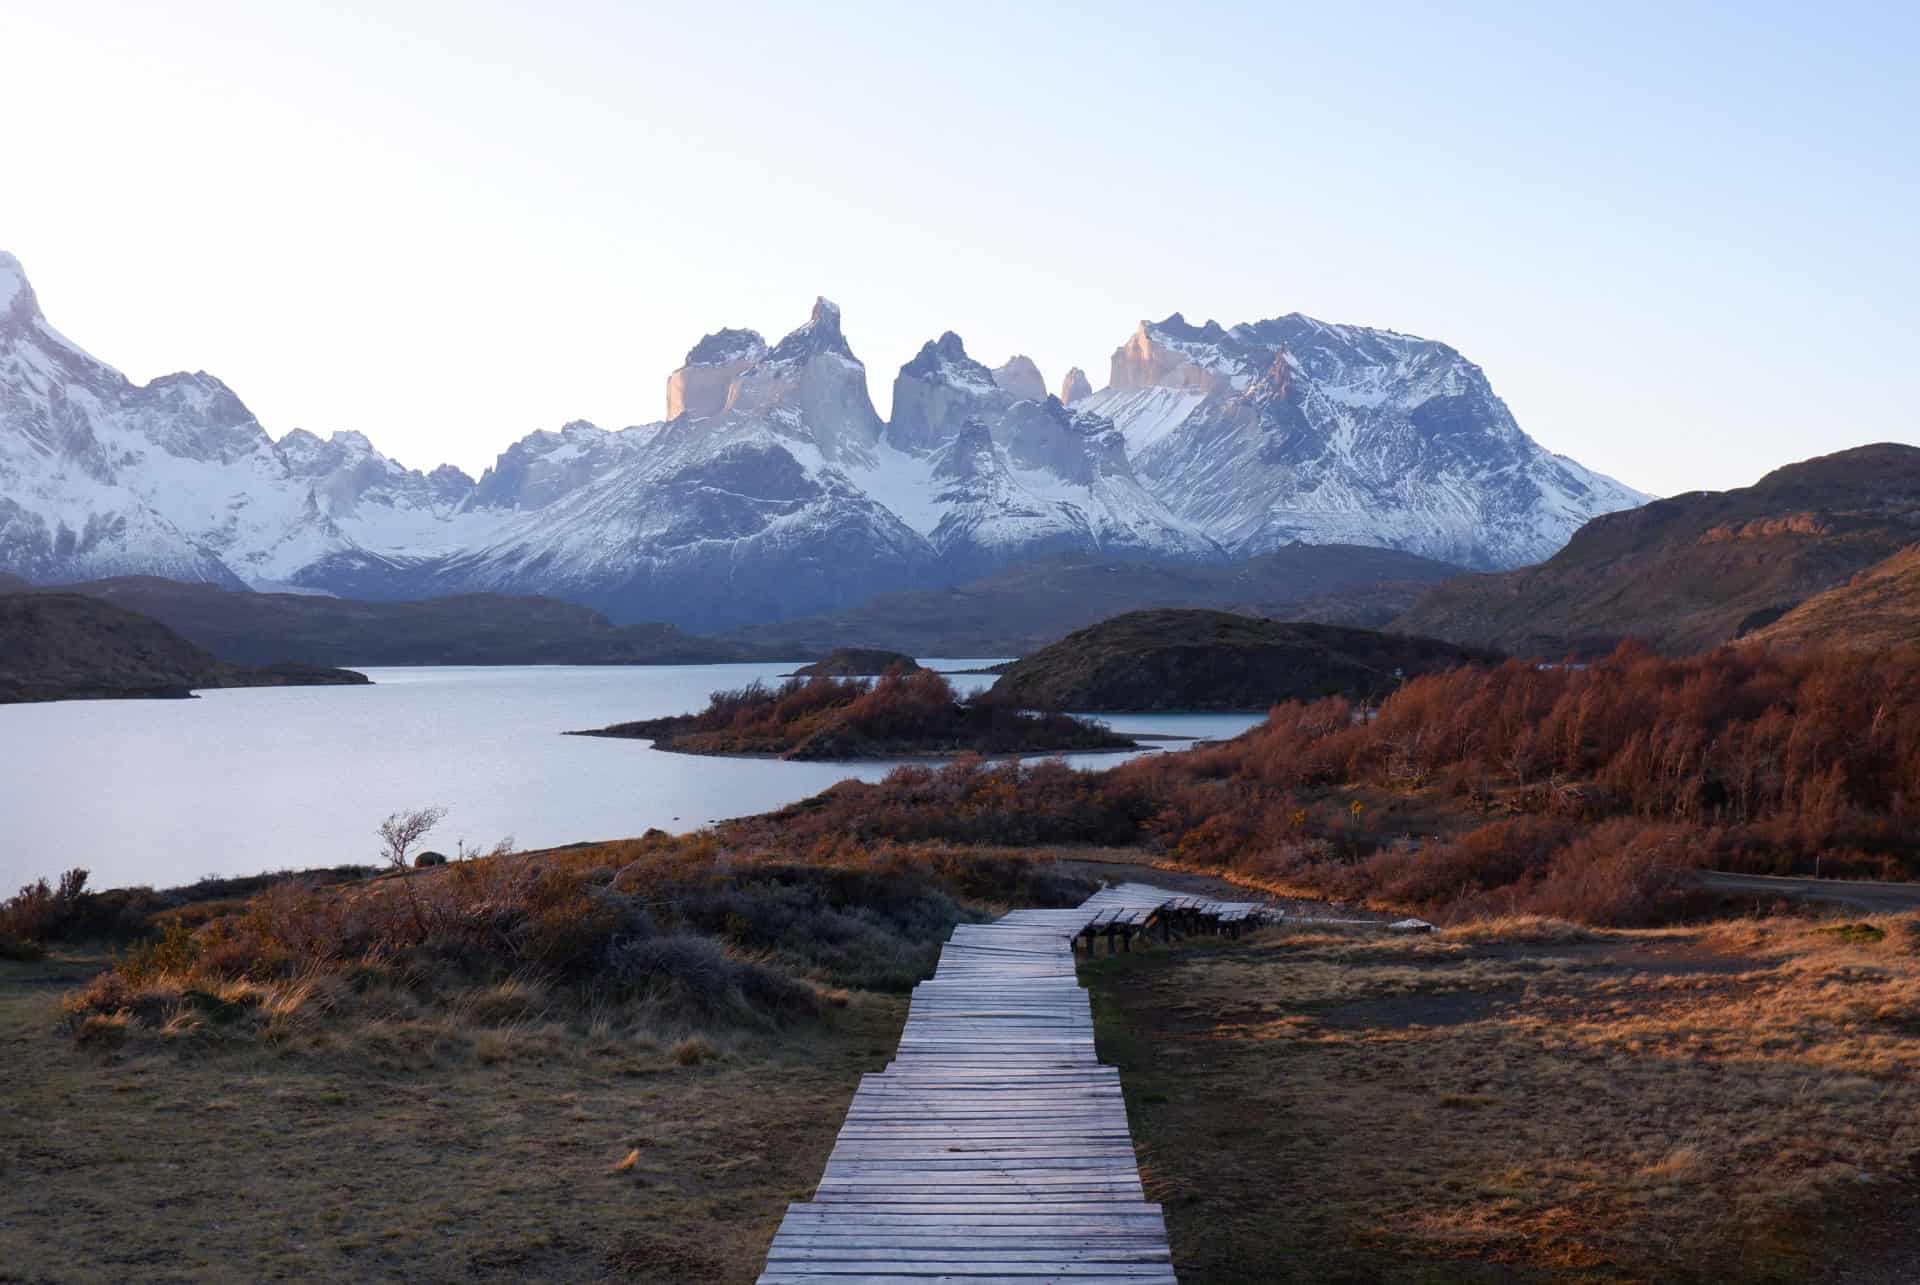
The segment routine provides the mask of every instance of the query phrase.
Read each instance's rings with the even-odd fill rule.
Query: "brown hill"
[[[1920,644],[1920,544],[1910,546],[1860,573],[1847,582],[1806,600],[1775,622],[1744,637],[1744,641],[1791,647],[1835,646],[1856,650],[1871,650]]]
[[[1777,620],[1801,603],[1920,539],[1920,447],[1878,443],[1776,469],[1750,488],[1680,495],[1586,523],[1561,552],[1537,567],[1499,574],[1463,577],[1432,589],[1392,627],[1526,655],[1602,654],[1629,636],[1672,654],[1705,650]]]
[[[1222,567],[1065,556],[1025,563],[985,579],[943,589],[884,594],[852,610],[740,628],[726,638],[780,654],[821,654],[841,646],[883,647],[918,656],[968,657],[1020,655],[1120,613],[1152,608],[1212,608],[1247,612],[1272,619],[1300,619],[1367,627],[1380,627],[1411,606],[1426,588],[1461,572],[1457,567],[1396,550],[1344,545],[1301,545]]]
[[[216,659],[158,622],[80,593],[14,593],[0,595],[0,703],[68,699],[135,697],[185,697],[194,689],[257,686],[365,684],[366,676],[346,670],[289,665],[260,668],[237,666]]]
[[[1125,614],[1075,633],[1009,666],[990,691],[991,700],[1024,708],[1085,711],[1150,710],[1264,710],[1283,701],[1327,696],[1380,697],[1394,689],[1404,677],[1497,657],[1490,652],[1427,639],[1312,623],[1272,621],[1234,613],[1204,610],[1159,610]]]
[[[365,601],[314,595],[239,592],[151,577],[126,577],[77,584],[60,590],[101,598],[157,620],[224,660],[253,665],[287,661],[326,665],[718,663],[756,658],[744,647],[686,634],[666,624],[615,626],[597,611],[552,598],[472,594],[413,601]]]
[[[835,649],[818,661],[795,670],[791,677],[877,677],[891,672],[912,673],[922,668],[910,655],[885,649],[845,647]]]

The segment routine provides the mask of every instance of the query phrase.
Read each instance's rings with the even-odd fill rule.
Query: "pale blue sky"
[[[524,432],[581,416],[611,427],[659,418],[665,377],[700,334],[730,324],[777,336],[803,320],[815,293],[834,297],[884,413],[894,372],[924,340],[951,327],[990,365],[1024,350],[1054,386],[1071,363],[1104,384],[1108,356],[1141,317],[1250,320],[1292,311],[1443,338],[1483,365],[1526,429],[1548,446],[1654,492],[1744,484],[1778,463],[1870,440],[1920,440],[1909,382],[1916,340],[1920,8],[1910,5],[991,5],[78,3],[0,0],[1,246],[20,255],[55,325],[138,380],[184,366],[224,377],[273,431],[359,429],[408,464],[480,467]]]

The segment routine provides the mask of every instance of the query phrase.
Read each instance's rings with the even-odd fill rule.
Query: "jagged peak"
[[[1005,363],[991,372],[994,384],[1021,400],[1039,400],[1047,395],[1044,379],[1036,363],[1024,354],[1015,354]]]
[[[1209,319],[1203,324],[1197,327],[1186,321],[1182,313],[1176,311],[1160,322],[1154,323],[1144,320],[1140,324],[1140,332],[1151,337],[1165,336],[1180,340],[1217,342],[1226,337],[1228,332],[1217,320]]]
[[[1060,402],[1070,405],[1074,402],[1090,396],[1094,391],[1086,374],[1080,367],[1074,366],[1069,369],[1063,379],[1059,395]]]
[[[757,360],[767,353],[766,341],[757,331],[749,329],[725,328],[706,335],[686,353],[685,366],[721,366],[744,360],[749,361]]]
[[[899,376],[920,379],[936,379],[951,383],[979,384],[989,389],[994,385],[992,373],[982,364],[974,360],[966,351],[961,337],[949,330],[924,344],[913,359],[902,366]]]
[[[38,312],[37,301],[23,267],[17,257],[7,251],[0,251],[0,314],[7,314],[19,307],[32,316]]]
[[[791,361],[822,353],[830,353],[857,362],[844,336],[841,326],[841,311],[837,305],[820,295],[816,299],[807,322],[783,338],[763,359],[769,362]]]

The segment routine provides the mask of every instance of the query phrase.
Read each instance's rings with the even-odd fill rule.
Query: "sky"
[[[803,322],[816,294],[835,300],[883,415],[895,371],[927,340],[950,328],[988,365],[1024,351],[1055,387],[1070,364],[1104,385],[1110,355],[1143,317],[1244,322],[1295,311],[1445,340],[1482,366],[1526,430],[1548,447],[1655,494],[1743,485],[1781,463],[1873,440],[1920,441],[1911,393],[1920,306],[1920,6],[1886,4],[1324,5],[594,3],[253,3],[0,0],[1,248],[19,255],[54,326],[136,380],[199,368],[230,384],[271,432],[357,430],[409,466],[482,468],[513,439],[581,417],[612,428],[661,418],[666,377],[703,332],[747,325],[774,339]]]

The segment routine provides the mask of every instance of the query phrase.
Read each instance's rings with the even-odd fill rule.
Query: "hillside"
[[[792,678],[776,688],[757,683],[742,689],[715,693],[705,711],[620,724],[571,734],[652,740],[655,749],[694,754],[764,756],[798,760],[843,760],[980,755],[1019,755],[1137,748],[1137,742],[1097,724],[1060,714],[1030,715],[1013,706],[979,698],[961,701],[945,678],[928,670],[890,674],[873,682],[826,677]]]
[[[185,697],[194,689],[259,686],[365,684],[366,676],[345,670],[293,665],[260,668],[237,666],[218,660],[156,621],[85,595],[56,593],[0,594],[0,703],[70,699],[137,697]]]
[[[1227,565],[1208,566],[1082,557],[1060,557],[1026,563],[982,579],[944,589],[883,594],[852,610],[736,629],[724,638],[780,654],[820,654],[840,646],[885,647],[920,656],[999,656],[1024,654],[1075,631],[1124,612],[1157,608],[1211,608],[1248,611],[1271,619],[1305,619],[1334,624],[1379,628],[1411,606],[1428,587],[1461,573],[1458,567],[1396,550],[1350,545],[1297,545]]]
[[[835,649],[818,661],[802,666],[794,671],[793,677],[877,677],[890,672],[911,672],[921,668],[914,658],[903,653],[883,649],[847,647]]]
[[[1434,640],[1310,623],[1278,622],[1232,613],[1202,610],[1160,610],[1125,614],[1074,634],[1010,666],[989,692],[991,700],[1024,708],[1088,711],[1167,709],[1263,710],[1282,701],[1337,695],[1378,698],[1395,688],[1403,677],[1497,657],[1483,650],[1463,648]]]
[[[476,594],[411,601],[362,601],[316,595],[230,591],[211,584],[190,584],[150,577],[125,577],[66,586],[66,590],[100,598],[155,619],[224,660],[246,665],[292,660],[312,664],[410,665],[607,664],[721,663],[752,658],[747,648],[686,634],[667,624],[614,626],[598,612],[556,599]]]
[[[1856,650],[1872,650],[1920,643],[1920,543],[1908,547],[1856,575],[1846,583],[1809,598],[1775,622],[1743,637],[1742,641],[1790,647],[1835,646]]]
[[[1603,654],[1629,635],[1671,654],[1710,648],[1765,625],[1920,539],[1920,448],[1882,442],[1779,468],[1749,488],[1681,495],[1589,521],[1561,552],[1536,568],[1462,578],[1433,588],[1392,627],[1528,655]]]

